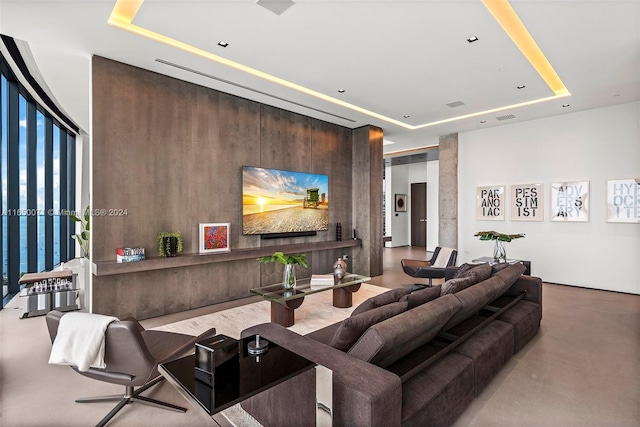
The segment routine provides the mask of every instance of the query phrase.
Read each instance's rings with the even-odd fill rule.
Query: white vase
[[[285,290],[294,290],[296,286],[295,265],[293,264],[285,264],[285,269],[284,269],[282,285]]]

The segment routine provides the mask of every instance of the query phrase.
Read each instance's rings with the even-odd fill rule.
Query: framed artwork
[[[544,185],[539,184],[523,184],[511,186],[511,220],[518,221],[544,221]]]
[[[230,252],[229,239],[230,223],[199,223],[199,253],[203,254],[221,252]]]
[[[630,178],[632,179],[607,180],[607,222],[634,223],[640,223],[640,178]]]
[[[505,194],[505,185],[497,186],[477,187],[477,220],[504,220]]]
[[[395,194],[395,212],[407,212],[407,195],[405,194]]]
[[[580,222],[589,222],[589,181],[578,181],[576,182],[557,182],[551,184],[551,221]]]

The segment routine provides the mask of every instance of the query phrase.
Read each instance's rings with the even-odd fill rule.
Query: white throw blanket
[[[435,261],[432,267],[443,268],[447,267],[448,263],[449,260],[453,250],[452,248],[445,247],[441,247],[441,248]]]
[[[90,367],[105,368],[104,356],[105,348],[105,331],[110,323],[119,320],[115,317],[79,312],[71,312],[61,317],[57,332],[50,355],[49,364],[73,365],[77,367],[79,371],[87,371]]]

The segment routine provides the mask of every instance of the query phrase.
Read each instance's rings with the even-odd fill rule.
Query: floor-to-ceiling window
[[[71,130],[34,97],[32,93],[39,93],[32,87],[26,87],[18,80],[4,57],[0,55],[1,64],[0,87],[0,129],[1,145],[0,150],[1,206],[0,251],[3,306],[7,299],[19,291],[18,281],[23,273],[50,270],[62,262],[75,257],[75,248],[70,237],[76,227],[65,211],[77,211],[75,204],[75,133]]]

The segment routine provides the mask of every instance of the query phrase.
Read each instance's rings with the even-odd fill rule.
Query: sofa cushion
[[[514,353],[514,339],[513,328],[510,324],[496,320],[492,321],[454,349],[453,352],[463,355],[473,360],[474,382],[474,393],[477,397],[496,375]]]
[[[516,353],[536,335],[540,328],[541,314],[541,305],[532,302],[522,300],[517,303],[507,311],[496,319],[512,325],[514,332],[514,348],[513,352]],[[505,297],[504,300],[511,300]]]
[[[495,264],[491,265],[492,272],[491,274],[493,275],[502,270],[510,266],[510,264],[508,263],[493,263]]]
[[[526,271],[526,267],[521,263],[515,263],[517,264],[508,265],[508,267],[503,268],[492,275],[501,278],[509,287]]]
[[[407,310],[407,302],[396,302],[384,305],[353,316],[353,315],[342,321],[329,345],[344,352],[348,351],[353,345],[369,327],[389,318],[401,313]]]
[[[455,278],[445,282],[441,288],[441,295],[452,294],[460,291],[469,287],[477,283],[472,277],[458,277],[460,278]]]
[[[451,352],[440,359],[426,369],[422,370],[402,384],[402,427],[451,426],[473,399],[474,394],[473,383],[473,364],[470,358]]]
[[[402,296],[399,301],[407,301],[408,305],[407,309],[409,310],[437,298],[441,295],[441,285],[430,287],[414,291],[409,294]]]
[[[401,288],[396,288],[367,299],[354,309],[351,316],[357,315],[369,310],[399,301],[401,297],[410,293],[412,289],[403,287]]]
[[[466,273],[472,269],[482,265],[482,264],[469,263],[465,263],[460,266],[457,269],[455,273],[452,278],[464,277]]]
[[[455,313],[461,308],[461,302],[453,295],[445,295],[400,314],[378,323],[370,327],[351,348],[348,353],[352,356],[384,368],[405,356],[433,339],[451,317]]]
[[[474,314],[478,313],[481,308],[489,302],[495,299],[494,295],[504,288],[504,283],[501,278],[494,276],[480,283],[462,290],[452,295],[461,302],[462,307],[444,326],[444,330],[446,331]]]
[[[454,294],[455,297],[459,299],[463,306],[447,323],[444,327],[445,332],[449,329],[479,311],[482,307],[505,293],[522,274],[526,269],[524,265],[518,263],[505,268],[488,279]]]
[[[470,277],[474,279],[475,283],[478,283],[487,279],[491,276],[492,272],[492,267],[488,263],[484,263],[479,265],[475,268],[468,270],[463,277]]]

